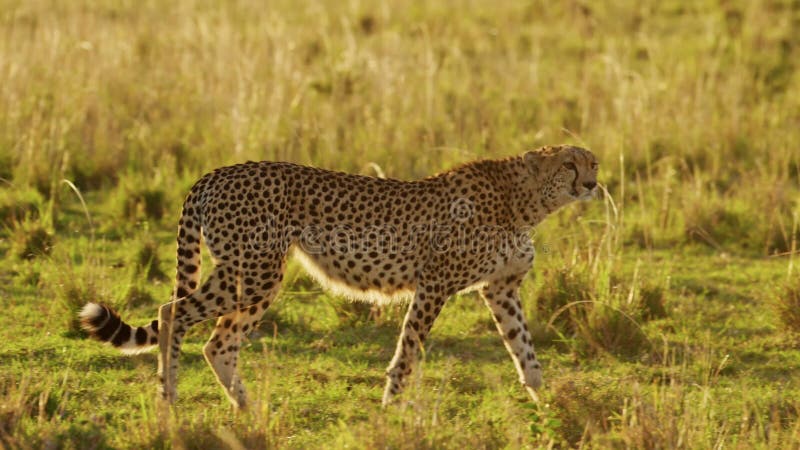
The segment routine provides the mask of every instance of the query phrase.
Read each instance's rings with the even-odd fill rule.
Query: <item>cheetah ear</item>
[[[541,174],[548,160],[552,158],[552,156],[540,150],[532,150],[534,151],[529,151],[524,154],[524,159],[527,168],[529,172],[532,176],[537,177]]]

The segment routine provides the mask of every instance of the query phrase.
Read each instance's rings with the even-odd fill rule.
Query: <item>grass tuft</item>
[[[135,269],[134,275],[138,277],[143,277],[151,281],[165,281],[169,278],[164,271],[161,266],[159,258],[159,244],[155,239],[149,238],[144,238],[141,242],[133,262]]]
[[[12,227],[17,224],[26,220],[35,220],[39,218],[44,205],[44,200],[40,193],[33,189],[28,189],[0,188],[0,233],[5,233],[5,230]]]
[[[32,220],[24,220],[18,223],[12,229],[10,238],[12,253],[19,258],[26,260],[30,260],[38,257],[50,255],[55,244],[55,237],[52,232],[38,221]]]
[[[617,356],[629,358],[637,356],[646,350],[650,349],[650,342],[639,324],[640,310],[634,305],[619,303],[615,305],[599,302],[590,302],[583,308],[575,308],[571,318],[574,322],[577,329],[580,347],[590,354],[598,354],[604,352],[608,352]]]
[[[577,302],[590,302],[595,294],[594,288],[586,272],[573,267],[560,267],[553,270],[542,271],[541,278],[546,281],[537,294],[537,315],[540,319],[550,323],[558,328],[560,332],[573,333],[577,330],[573,312],[568,305]],[[566,309],[566,314],[558,314]]]
[[[151,306],[157,303],[156,299],[150,291],[143,287],[142,287],[133,284],[125,295],[123,302],[128,306],[132,308],[143,306]]]
[[[795,333],[800,333],[800,277],[794,277],[783,284],[775,295],[774,300],[774,306],[780,321],[786,330]]]
[[[548,324],[544,335],[537,338],[571,343],[573,350],[592,355],[608,352],[621,357],[635,357],[650,348],[650,343],[640,324],[652,318],[666,316],[663,290],[653,286],[637,287],[638,282],[629,283],[606,274],[592,275],[590,266],[581,263],[545,272],[544,281],[537,298],[537,317]]]
[[[552,384],[549,402],[557,417],[562,418],[558,431],[562,438],[571,446],[576,446],[588,436],[599,434],[610,427],[609,419],[616,412],[621,410],[624,403],[624,394],[614,387],[619,381],[608,377],[586,375],[578,373],[573,373],[558,378]]]
[[[78,314],[85,304],[91,302],[97,302],[99,297],[99,293],[96,286],[93,282],[82,277],[68,276],[63,276],[60,283],[55,289],[57,303],[61,312],[59,315],[65,322],[65,330],[68,334],[79,335],[85,335],[78,318]]]
[[[666,291],[663,287],[649,283],[644,283],[639,289],[639,295],[642,312],[642,318],[646,320],[660,319],[668,317],[668,312],[666,308]]]
[[[167,208],[165,191],[159,188],[131,187],[125,190],[125,199],[122,204],[124,216],[132,220],[143,219],[150,219],[159,220],[164,217]]]

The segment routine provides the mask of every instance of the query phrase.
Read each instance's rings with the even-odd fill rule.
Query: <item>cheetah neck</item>
[[[534,227],[547,217],[551,213],[558,209],[558,205],[547,199],[552,197],[552,192],[547,186],[553,182],[545,176],[538,177],[533,174],[522,156],[501,159],[475,161],[429,178],[423,181],[430,182],[440,181],[448,177],[460,174],[475,174],[485,179],[499,193],[508,212],[508,220],[507,225],[517,229]]]
[[[517,157],[509,160],[503,166],[500,180],[506,185],[507,201],[510,207],[515,227],[535,227],[548,215],[555,210],[547,204],[544,183],[541,179],[534,178],[522,157]]]

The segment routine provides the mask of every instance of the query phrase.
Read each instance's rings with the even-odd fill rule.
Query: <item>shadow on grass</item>
[[[276,343],[280,353],[290,357],[305,355],[323,354],[346,361],[370,364],[388,364],[393,354],[400,331],[400,324],[385,323],[380,325],[370,324],[361,324],[321,331],[317,331],[304,327],[290,326],[279,330]],[[495,363],[507,360],[512,363],[497,333],[460,337],[438,335],[435,330],[426,340],[427,358],[453,357],[466,361],[475,360],[490,363]],[[268,323],[262,325],[258,332],[267,339],[252,339],[247,347],[250,353],[260,353],[273,346],[271,337],[273,327]],[[379,348],[378,352],[366,347],[365,344]]]

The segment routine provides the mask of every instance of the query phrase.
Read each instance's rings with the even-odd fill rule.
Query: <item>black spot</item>
[[[118,333],[117,332],[112,341],[112,346],[118,347],[129,340],[131,336],[131,328],[129,324],[122,323]]]
[[[100,340],[106,342],[110,340],[119,327],[121,323],[119,316],[110,309],[108,311],[111,315],[108,320],[103,327],[96,331],[95,336]]]
[[[147,333],[144,327],[138,327],[136,333],[135,332],[136,345],[138,346],[142,346],[146,344],[147,340]]]

